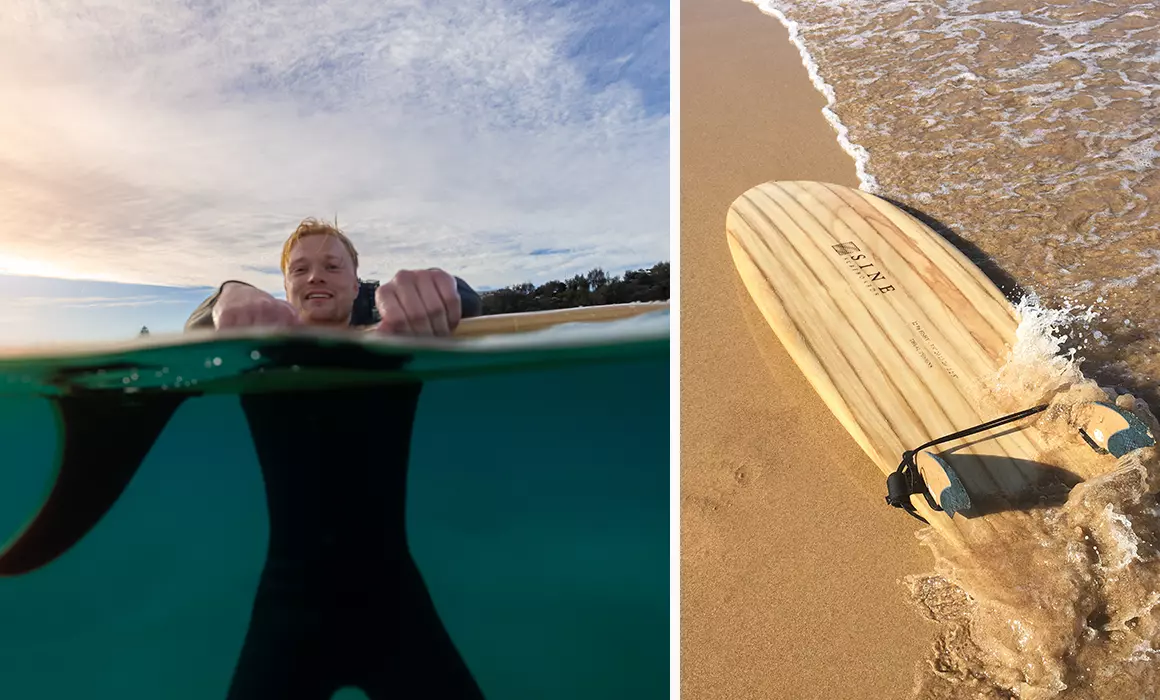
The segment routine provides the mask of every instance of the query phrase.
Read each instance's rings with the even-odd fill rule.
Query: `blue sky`
[[[282,284],[276,267],[282,241],[303,217],[337,218],[359,248],[363,277],[386,280],[400,268],[440,266],[483,288],[564,277],[599,266],[613,272],[668,259],[669,2],[470,0],[452,3],[393,0],[285,0],[275,4],[241,0],[9,0],[0,19],[0,283],[0,344],[127,337],[146,324],[155,332],[178,331],[191,309],[223,279],[244,279],[276,293]]]

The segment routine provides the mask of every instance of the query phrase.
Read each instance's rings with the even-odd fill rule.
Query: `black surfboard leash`
[[[930,523],[918,513],[909,500],[911,495],[920,493],[924,495],[929,506],[936,511],[943,510],[931,495],[915,462],[915,456],[926,448],[972,435],[1042,412],[1050,404],[1044,404],[995,419],[979,425],[941,437],[923,444],[916,448],[904,451],[901,461],[896,471],[888,476],[886,501],[889,505],[903,510],[924,523]]]

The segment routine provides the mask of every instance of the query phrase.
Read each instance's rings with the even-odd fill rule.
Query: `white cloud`
[[[161,304],[176,304],[188,306],[188,300],[177,298],[167,298],[156,295],[140,295],[136,296],[97,296],[75,297],[37,296],[23,296],[11,299],[6,305],[11,308],[47,308],[51,309],[70,308],[82,308],[89,309],[127,307],[151,307]]]
[[[211,285],[237,276],[277,289],[280,279],[252,269],[276,265],[281,242],[303,216],[337,217],[360,249],[364,276],[384,279],[400,267],[441,265],[484,287],[560,276],[599,265],[608,268],[668,258],[668,117],[647,112],[642,94],[625,79],[595,88],[573,56],[574,37],[591,34],[596,11],[580,2],[573,11],[530,2],[487,0],[453,3],[359,0],[344,2],[179,2],[10,0],[0,21],[0,195],[0,259],[40,261],[88,278],[171,285]],[[631,61],[631,45],[608,59],[614,67]],[[531,256],[535,249],[567,249],[565,254]]]

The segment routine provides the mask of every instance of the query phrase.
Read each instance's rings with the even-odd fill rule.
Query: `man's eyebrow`
[[[342,256],[337,254],[327,254],[323,257],[328,260],[334,260],[343,261]],[[295,256],[290,259],[289,264],[296,264],[304,261],[304,256],[298,255],[300,256]]]

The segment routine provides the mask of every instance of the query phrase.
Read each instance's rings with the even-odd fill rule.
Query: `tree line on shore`
[[[626,271],[622,276],[609,276],[600,267],[564,280],[554,280],[538,285],[528,282],[480,293],[484,315],[550,310],[587,306],[640,302],[667,301],[670,295],[669,262],[660,262],[649,268]]]
[[[622,275],[608,275],[602,268],[595,268],[583,274],[578,274],[565,280],[554,280],[538,285],[528,282],[480,293],[483,315],[528,312],[623,303],[668,301],[670,297],[669,261],[657,263],[651,267],[627,271]],[[372,318],[377,322],[378,314],[374,307],[374,294],[379,282],[375,280],[365,280],[355,303],[355,318]]]

